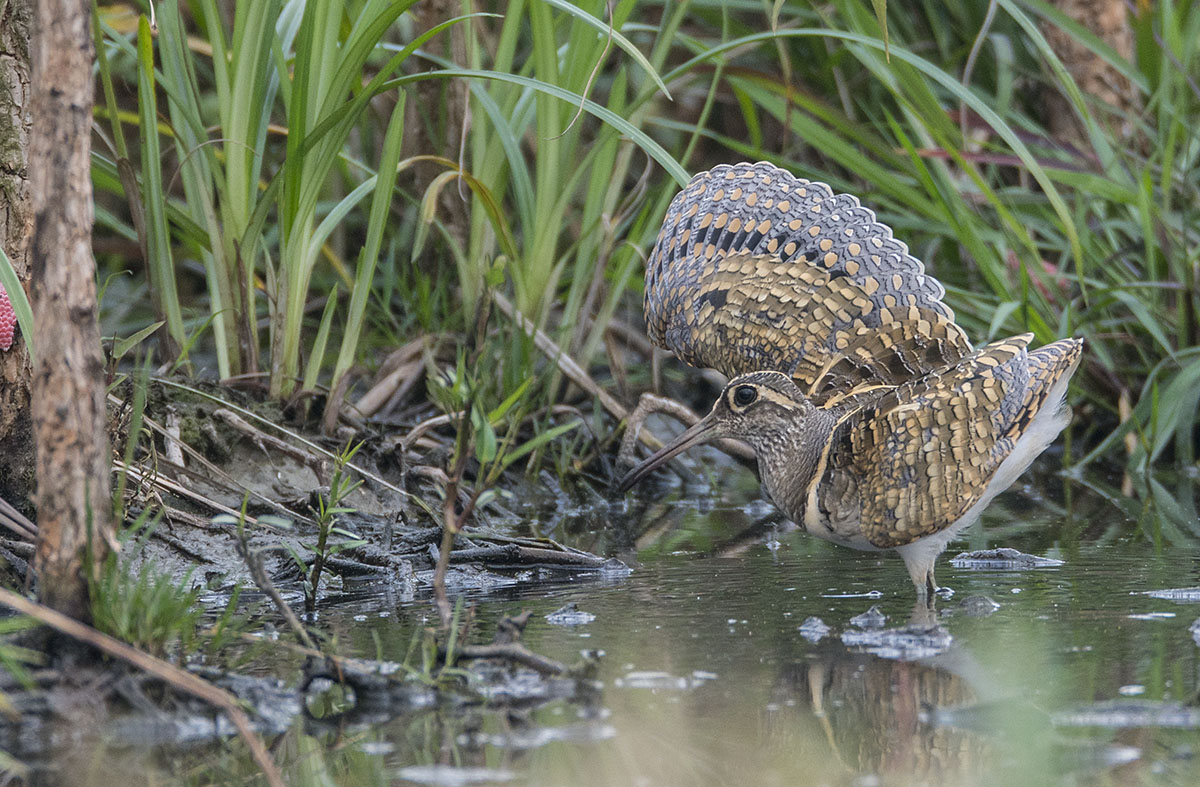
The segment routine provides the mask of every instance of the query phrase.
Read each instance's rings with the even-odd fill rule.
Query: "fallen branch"
[[[532,652],[522,644],[518,643],[475,645],[460,646],[455,652],[457,659],[503,659],[523,664],[542,674],[559,675],[567,672],[566,666],[556,661]]]
[[[591,554],[523,546],[516,544],[504,544],[500,545],[469,548],[452,551],[449,556],[450,562],[454,563],[473,562],[484,562],[507,565],[545,565],[596,568],[602,568],[606,560]]]
[[[521,641],[524,629],[533,614],[527,610],[515,616],[506,616],[497,623],[497,629],[492,643],[485,645],[464,645],[455,650],[455,659],[503,659],[523,664],[545,675],[560,675],[569,671],[563,664],[530,651]]]
[[[7,528],[20,537],[27,541],[32,542],[36,541],[37,535],[37,526],[23,515],[14,507],[5,500],[0,497],[0,524]]]
[[[249,570],[253,582],[272,602],[289,627],[306,648],[319,650],[304,627],[279,592],[265,570],[260,552],[251,548],[246,537],[244,527],[239,527],[237,537],[238,552]]]
[[[285,787],[285,782],[261,739],[253,729],[250,720],[233,695],[184,670],[136,649],[129,645],[47,607],[27,599],[7,589],[0,588],[0,603],[37,620],[61,633],[88,644],[224,711],[248,747],[255,761],[271,787]]]

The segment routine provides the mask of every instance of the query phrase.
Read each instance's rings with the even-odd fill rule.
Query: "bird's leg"
[[[953,593],[952,589],[939,587],[936,581],[932,561],[926,567],[915,562],[908,566],[911,578],[917,591],[918,604],[922,602],[932,607],[939,595],[947,597]]]
[[[923,540],[897,547],[897,551],[904,561],[916,590],[918,599],[932,604],[935,597],[939,595],[945,597],[953,594],[952,589],[939,587],[934,574],[936,560],[944,548],[944,544],[931,543]]]
[[[918,598],[914,603],[908,622],[908,626],[922,628],[927,630],[935,628],[938,624],[938,619],[935,601],[936,597]]]
[[[916,592],[918,605],[923,605],[932,608],[935,603],[936,597],[936,588],[934,583],[930,579],[928,574],[920,578],[916,576],[912,577]]]
[[[927,585],[927,592],[930,598],[937,596],[947,599],[951,598],[954,594],[954,590],[948,586],[939,586],[934,577],[934,571],[931,567],[926,577]]]
[[[900,546],[897,551],[903,559],[916,590],[918,600],[932,604],[937,590],[937,585],[934,579],[934,562],[937,554],[931,554],[926,550],[917,548],[915,544]]]

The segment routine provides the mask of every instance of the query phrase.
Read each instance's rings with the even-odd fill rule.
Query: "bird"
[[[644,309],[650,340],[692,366],[715,368],[729,379],[707,415],[629,471],[616,486],[621,495],[665,462],[699,443],[731,437],[749,444],[755,452],[762,487],[781,512],[807,533],[858,550],[895,550],[903,560],[919,597],[932,601],[937,590],[935,562],[950,541],[973,522],[997,494],[1009,487],[1070,423],[1066,388],[1082,357],[1083,339],[1065,338],[1031,350],[1030,332],[974,347],[943,299],[945,289],[874,214],[854,197],[765,162],[718,166],[697,175],[672,200],[646,267]]]

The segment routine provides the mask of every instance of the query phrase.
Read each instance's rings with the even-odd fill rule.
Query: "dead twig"
[[[559,662],[532,652],[521,642],[502,644],[470,645],[460,646],[456,651],[457,659],[503,659],[523,664],[542,674],[559,675],[567,672],[567,667]]]
[[[181,433],[179,416],[175,407],[168,405],[167,410],[164,437],[164,455],[167,460],[181,467],[185,465],[182,447]]]
[[[4,499],[0,497],[0,524],[25,540],[32,542],[36,541],[37,535],[37,526],[23,515]]]
[[[248,494],[257,501],[273,509],[283,517],[315,525],[315,521],[298,512],[292,510],[235,479],[228,473],[205,457],[201,452],[182,440],[177,440],[177,444],[184,455],[210,475],[200,474],[196,468],[183,465],[173,466],[169,463],[159,462],[157,469],[160,471],[165,467],[215,485],[219,481],[224,482],[227,489],[235,491],[240,495]],[[168,429],[148,416],[143,416],[143,424],[167,440],[171,439]],[[110,393],[107,400],[122,407],[125,401]],[[209,506],[216,507],[214,502],[207,498],[192,498]]]
[[[187,386],[166,378],[156,377],[155,381],[165,386],[173,387],[207,399],[222,407],[235,412],[248,420],[253,420],[265,427],[273,428],[283,432],[290,438],[314,453],[333,461],[338,457],[335,453],[294,432],[288,431],[252,411],[234,406],[228,402],[195,387]],[[412,495],[405,490],[389,482],[380,476],[358,465],[350,463],[346,466],[365,478],[382,487],[411,499],[432,516],[436,514],[421,498]]]
[[[639,439],[646,444],[650,443],[642,433],[646,420],[652,413],[661,413],[672,416],[690,427],[699,421],[700,417],[676,400],[648,393],[644,393],[629,418],[618,456],[619,463],[633,465],[635,458],[635,444]],[[713,443],[726,453],[743,460],[752,461],[756,455],[749,446],[736,440],[720,439]]]
[[[334,389],[329,391],[324,412],[322,418],[321,430],[324,435],[329,436],[334,434],[339,417],[344,415],[342,411],[346,395],[354,379],[353,375],[357,367],[353,367],[340,376]]]
[[[226,408],[218,408],[212,412],[213,417],[221,420],[234,429],[245,434],[262,447],[265,451],[268,447],[290,456],[304,464],[317,470],[320,476],[324,468],[324,462],[322,458],[307,450],[295,447],[286,441],[269,434],[251,424],[238,414]]]
[[[645,335],[643,330],[632,326],[616,318],[611,318],[606,328],[606,333],[612,336],[641,354],[648,358],[655,354],[656,349]]]
[[[368,418],[375,414],[392,399],[393,395],[402,387],[407,385],[411,388],[411,382],[424,370],[424,361],[416,360],[400,366],[381,379],[357,400],[353,406],[363,418]]]
[[[546,334],[539,330],[500,293],[492,292],[492,298],[503,313],[518,324],[527,334],[533,336],[536,346],[549,358],[555,362],[564,374],[587,393],[596,398],[616,419],[625,420],[630,417],[629,411],[598,384]],[[661,448],[664,443],[647,430],[643,430],[639,421],[632,430],[633,438],[629,437],[630,431],[625,434],[630,447],[629,451],[622,449],[622,456],[633,456],[632,443],[639,440],[653,451]],[[655,396],[656,401],[665,403],[661,409],[675,414],[690,425],[699,418],[678,403]],[[753,459],[753,453],[748,447],[735,441],[721,440],[715,443],[722,450],[738,458]],[[637,408],[642,409],[644,398]]]
[[[528,335],[532,337],[539,350],[555,363],[563,374],[587,393],[597,399],[616,419],[623,420],[628,416],[628,410],[610,394],[602,388],[570,357],[547,335],[539,329],[526,317],[501,293],[492,290],[492,299],[503,313],[512,320]]]
[[[461,518],[456,512],[459,482],[466,462],[460,459],[453,475],[447,480],[443,505],[443,524],[442,537],[434,577],[434,585],[435,599],[443,631],[449,631],[452,619],[452,609],[445,586],[445,578],[449,564],[449,558],[455,537],[466,518],[465,513]]]
[[[437,341],[436,336],[420,336],[389,354],[379,368],[372,385],[352,407],[365,418],[374,415],[390,402],[401,389],[410,389],[424,369],[422,354],[429,345]]]
[[[240,516],[240,512],[208,498],[172,480],[156,474],[151,475],[138,467],[126,465],[119,460],[113,460],[113,472],[125,472],[137,483],[148,481],[154,486],[171,493],[207,506],[216,511],[236,517]],[[247,514],[246,521],[251,524],[258,526],[260,522]]]
[[[252,727],[250,720],[233,695],[193,674],[152,656],[49,608],[25,598],[7,589],[0,588],[0,603],[37,620],[61,633],[88,644],[220,709],[226,713],[250,751],[253,758],[271,787],[285,787],[285,782],[261,739]]]
[[[400,441],[402,450],[407,452],[418,439],[432,429],[453,423],[464,415],[461,411],[433,416],[419,423],[406,433]]]
[[[306,647],[317,650],[316,646],[309,634],[290,607],[283,599],[267,574],[263,564],[261,553],[249,546],[244,529],[240,526],[237,538],[238,551],[249,570],[252,579],[261,592],[268,596],[289,627]]]

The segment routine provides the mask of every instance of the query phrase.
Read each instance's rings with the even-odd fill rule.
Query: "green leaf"
[[[665,83],[646,57],[624,36],[613,28],[610,24],[595,17],[567,0],[543,0],[549,4],[573,16],[596,29],[606,36],[611,35],[613,41],[624,51],[648,74],[665,97],[673,100]],[[876,2],[885,2],[885,0],[876,0]]]
[[[488,414],[488,421],[494,424],[499,422],[512,408],[521,398],[530,387],[534,378],[528,376],[509,396]]]
[[[476,409],[472,407],[471,420],[475,439],[476,457],[481,464],[491,463],[497,455],[498,442],[495,431],[490,422]]]
[[[163,185],[159,137],[153,40],[148,19],[144,15],[139,18],[138,37],[138,97],[142,154],[142,200],[145,210],[145,248],[152,292],[165,319],[168,334],[177,347],[182,346],[186,338],[175,275],[174,263],[166,214],[167,199]],[[130,199],[136,199],[138,195],[128,195]]]
[[[506,468],[526,455],[566,433],[582,425],[582,421],[577,420],[554,427],[537,435],[504,456],[501,463],[502,467]]]
[[[884,46],[885,58],[890,61],[889,36],[887,22],[887,0],[872,0],[872,5],[876,15],[876,18],[882,33]]]
[[[324,360],[334,315],[338,301],[339,289],[336,282],[328,296],[322,316],[305,371],[303,386],[305,390],[315,390]]]
[[[113,356],[113,361],[119,361],[131,349],[139,344],[151,335],[163,325],[164,321],[158,321],[138,331],[132,335],[124,339],[118,339],[114,341]]]

